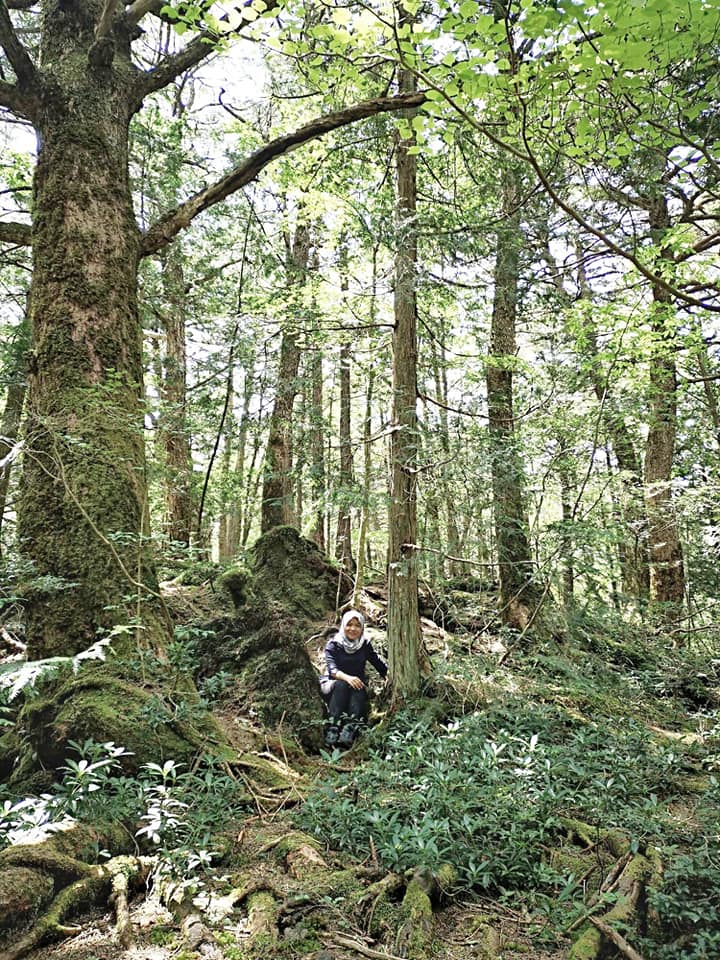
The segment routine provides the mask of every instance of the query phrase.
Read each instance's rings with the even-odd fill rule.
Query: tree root
[[[79,933],[81,928],[65,924],[67,917],[105,899],[114,904],[117,921],[116,932],[121,945],[127,946],[130,940],[130,923],[127,899],[130,880],[147,875],[147,861],[143,858],[118,856],[103,864],[88,864],[63,851],[75,847],[78,852],[87,845],[89,832],[86,828],[78,827],[61,836],[57,835],[36,846],[18,846],[4,850],[0,858],[0,898],[5,904],[12,900],[7,886],[18,880],[18,871],[43,891],[42,896],[14,900],[8,920],[16,925],[28,919],[35,920],[29,930],[0,952],[0,960],[18,960],[41,944]],[[53,896],[55,890],[60,884],[63,888]]]
[[[565,826],[571,826],[573,834],[585,842],[592,841],[592,846],[603,845],[617,858],[617,862],[607,876],[600,889],[598,904],[605,893],[614,892],[618,898],[613,907],[600,916],[591,916],[593,906],[582,920],[589,922],[570,950],[568,960],[599,960],[606,955],[606,943],[610,942],[630,960],[643,960],[640,956],[612,926],[619,922],[624,925],[645,924],[645,895],[647,886],[660,875],[662,869],[658,853],[651,847],[643,853],[632,854],[628,839],[617,831],[602,831],[577,821],[568,821]]]

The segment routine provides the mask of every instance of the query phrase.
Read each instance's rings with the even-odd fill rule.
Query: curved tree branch
[[[29,92],[36,87],[38,78],[36,67],[18,36],[10,18],[6,0],[0,0],[0,46],[4,51],[17,77],[19,87]]]
[[[27,224],[16,222],[4,222],[0,221],[0,243],[7,243],[19,246],[27,246],[31,245],[31,227]]]
[[[167,86],[178,76],[200,63],[214,52],[215,35],[205,32],[197,36],[180,51],[167,57],[156,67],[142,74],[138,79],[135,86],[133,107],[135,111],[139,109],[146,96]]]
[[[254,180],[269,163],[304,143],[321,137],[331,131],[381,113],[397,111],[422,105],[426,99],[424,90],[414,93],[363,101],[348,108],[319,117],[291,133],[271,141],[253,153],[226,175],[214,184],[198,192],[176,208],[169,211],[145,233],[141,248],[141,256],[153,255],[165,246],[198,215]]]
[[[148,13],[158,13],[164,4],[162,0],[134,0],[127,8],[125,15],[127,25],[131,27],[136,26],[143,17]]]

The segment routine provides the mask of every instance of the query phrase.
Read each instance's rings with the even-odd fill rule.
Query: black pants
[[[336,680],[329,701],[328,709],[331,724],[338,724],[348,719],[355,723],[364,721],[368,713],[368,700],[366,688],[356,689],[343,680]]]

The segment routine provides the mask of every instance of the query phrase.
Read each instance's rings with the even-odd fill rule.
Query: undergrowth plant
[[[385,730],[367,735],[368,758],[351,772],[336,772],[316,789],[296,815],[299,823],[334,848],[360,855],[373,850],[385,868],[401,872],[423,866],[435,872],[445,863],[454,866],[460,890],[516,897],[519,893],[559,928],[568,915],[582,916],[588,887],[580,869],[548,855],[562,844],[568,818],[597,828],[598,840],[606,829],[621,829],[629,839],[631,850],[643,850],[648,843],[662,847],[677,839],[677,829],[668,813],[668,804],[679,789],[678,771],[682,764],[682,746],[663,744],[638,722],[585,721],[552,704],[531,704],[519,699],[462,715],[440,725],[400,712]]]

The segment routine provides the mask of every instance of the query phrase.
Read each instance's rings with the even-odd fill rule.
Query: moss
[[[404,921],[398,933],[397,942],[399,952],[416,960],[433,957],[432,946],[433,914],[431,897],[434,881],[429,871],[417,870],[408,884],[401,906],[401,915]]]
[[[346,575],[334,567],[312,541],[302,537],[293,526],[280,526],[274,528],[256,541],[251,550],[251,568],[253,579],[253,588],[260,603],[280,606],[298,616],[314,619],[325,617],[330,609],[335,611],[339,594],[341,603],[352,589],[352,583]]]
[[[232,600],[237,610],[247,604],[251,597],[251,589],[252,575],[250,570],[244,566],[234,566],[227,569],[218,579],[218,585],[219,589],[228,594]]]
[[[126,772],[136,772],[142,764],[172,759],[189,765],[200,752],[223,754],[224,744],[216,723],[199,705],[186,707],[186,717],[173,716],[178,704],[163,705],[162,691],[143,688],[125,680],[106,667],[88,668],[79,676],[58,684],[47,684],[40,695],[28,701],[20,712],[19,722],[26,735],[24,743],[25,750],[35,749],[39,759],[46,767],[57,768],[71,752],[69,742],[112,741],[130,752],[122,761]]]
[[[2,881],[0,885],[0,930],[9,930],[29,916],[36,916],[52,899],[54,888],[54,881],[52,877],[27,867],[19,866],[3,866]]]

